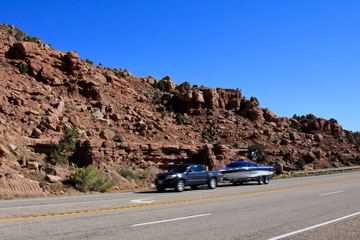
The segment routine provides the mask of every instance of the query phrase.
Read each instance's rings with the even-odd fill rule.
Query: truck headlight
[[[172,174],[174,175],[170,175],[165,178],[167,179],[173,179],[177,177],[177,174]]]

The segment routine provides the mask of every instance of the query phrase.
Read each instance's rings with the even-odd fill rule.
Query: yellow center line
[[[84,214],[97,213],[126,210],[141,208],[153,207],[178,204],[187,203],[206,201],[222,199],[238,197],[262,194],[293,190],[315,187],[324,186],[333,184],[346,183],[350,182],[359,181],[360,178],[357,179],[340,181],[323,183],[294,187],[278,189],[256,192],[238,194],[230,195],[215,197],[204,198],[189,200],[178,201],[154,204],[143,205],[124,207],[98,210],[94,210],[78,212],[66,213],[54,214],[38,216],[26,217],[16,218],[0,219],[0,222],[6,222],[24,220],[36,219],[56,217],[63,216],[68,216]]]

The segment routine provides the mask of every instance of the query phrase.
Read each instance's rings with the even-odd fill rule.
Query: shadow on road
[[[182,192],[177,192],[175,189],[169,188],[164,191],[165,192],[160,192],[156,190],[142,191],[136,192],[134,193],[141,194],[155,194],[153,193],[161,194],[168,193],[172,192],[181,194],[180,193]],[[259,185],[256,183],[244,183],[241,185],[235,185],[231,183],[222,183],[218,185],[217,188],[238,187],[244,186],[255,185]],[[200,186],[195,190],[191,189],[188,185],[184,190],[184,192],[193,191],[203,191],[212,190],[207,187],[207,186],[203,185],[205,186]]]

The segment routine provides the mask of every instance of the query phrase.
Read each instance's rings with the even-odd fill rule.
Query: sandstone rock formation
[[[0,28],[0,164],[0,197],[13,196],[36,196],[56,194],[50,187],[66,180],[74,167],[82,167],[92,164],[116,181],[118,189],[135,187],[136,183],[119,175],[114,169],[120,166],[128,166],[134,169],[151,169],[150,183],[154,174],[178,163],[198,162],[207,165],[210,170],[216,170],[226,165],[238,151],[238,145],[245,148],[256,143],[266,146],[268,164],[276,163],[277,172],[296,170],[296,163],[300,158],[317,168],[353,165],[360,160],[359,148],[352,132],[344,130],[340,125],[321,118],[304,121],[277,117],[271,110],[261,108],[256,98],[245,99],[240,90],[210,88],[192,86],[186,82],[177,86],[168,76],[159,81],[153,77],[141,78],[134,77],[127,70],[105,68],[97,66],[81,59],[77,53],[56,51],[38,39],[21,35],[15,27],[3,24]],[[45,156],[55,149],[66,128],[75,129],[79,134],[76,151],[68,166],[55,166],[46,161]],[[164,84],[163,92],[153,86],[160,81]]]

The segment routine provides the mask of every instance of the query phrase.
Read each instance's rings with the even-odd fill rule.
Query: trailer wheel
[[[268,176],[264,176],[264,182],[265,184],[269,184],[270,180],[270,177]]]
[[[211,178],[208,184],[208,187],[211,189],[215,189],[217,185],[217,180],[215,178]]]
[[[258,184],[260,185],[264,184],[264,177],[262,176],[261,175],[258,179]]]

